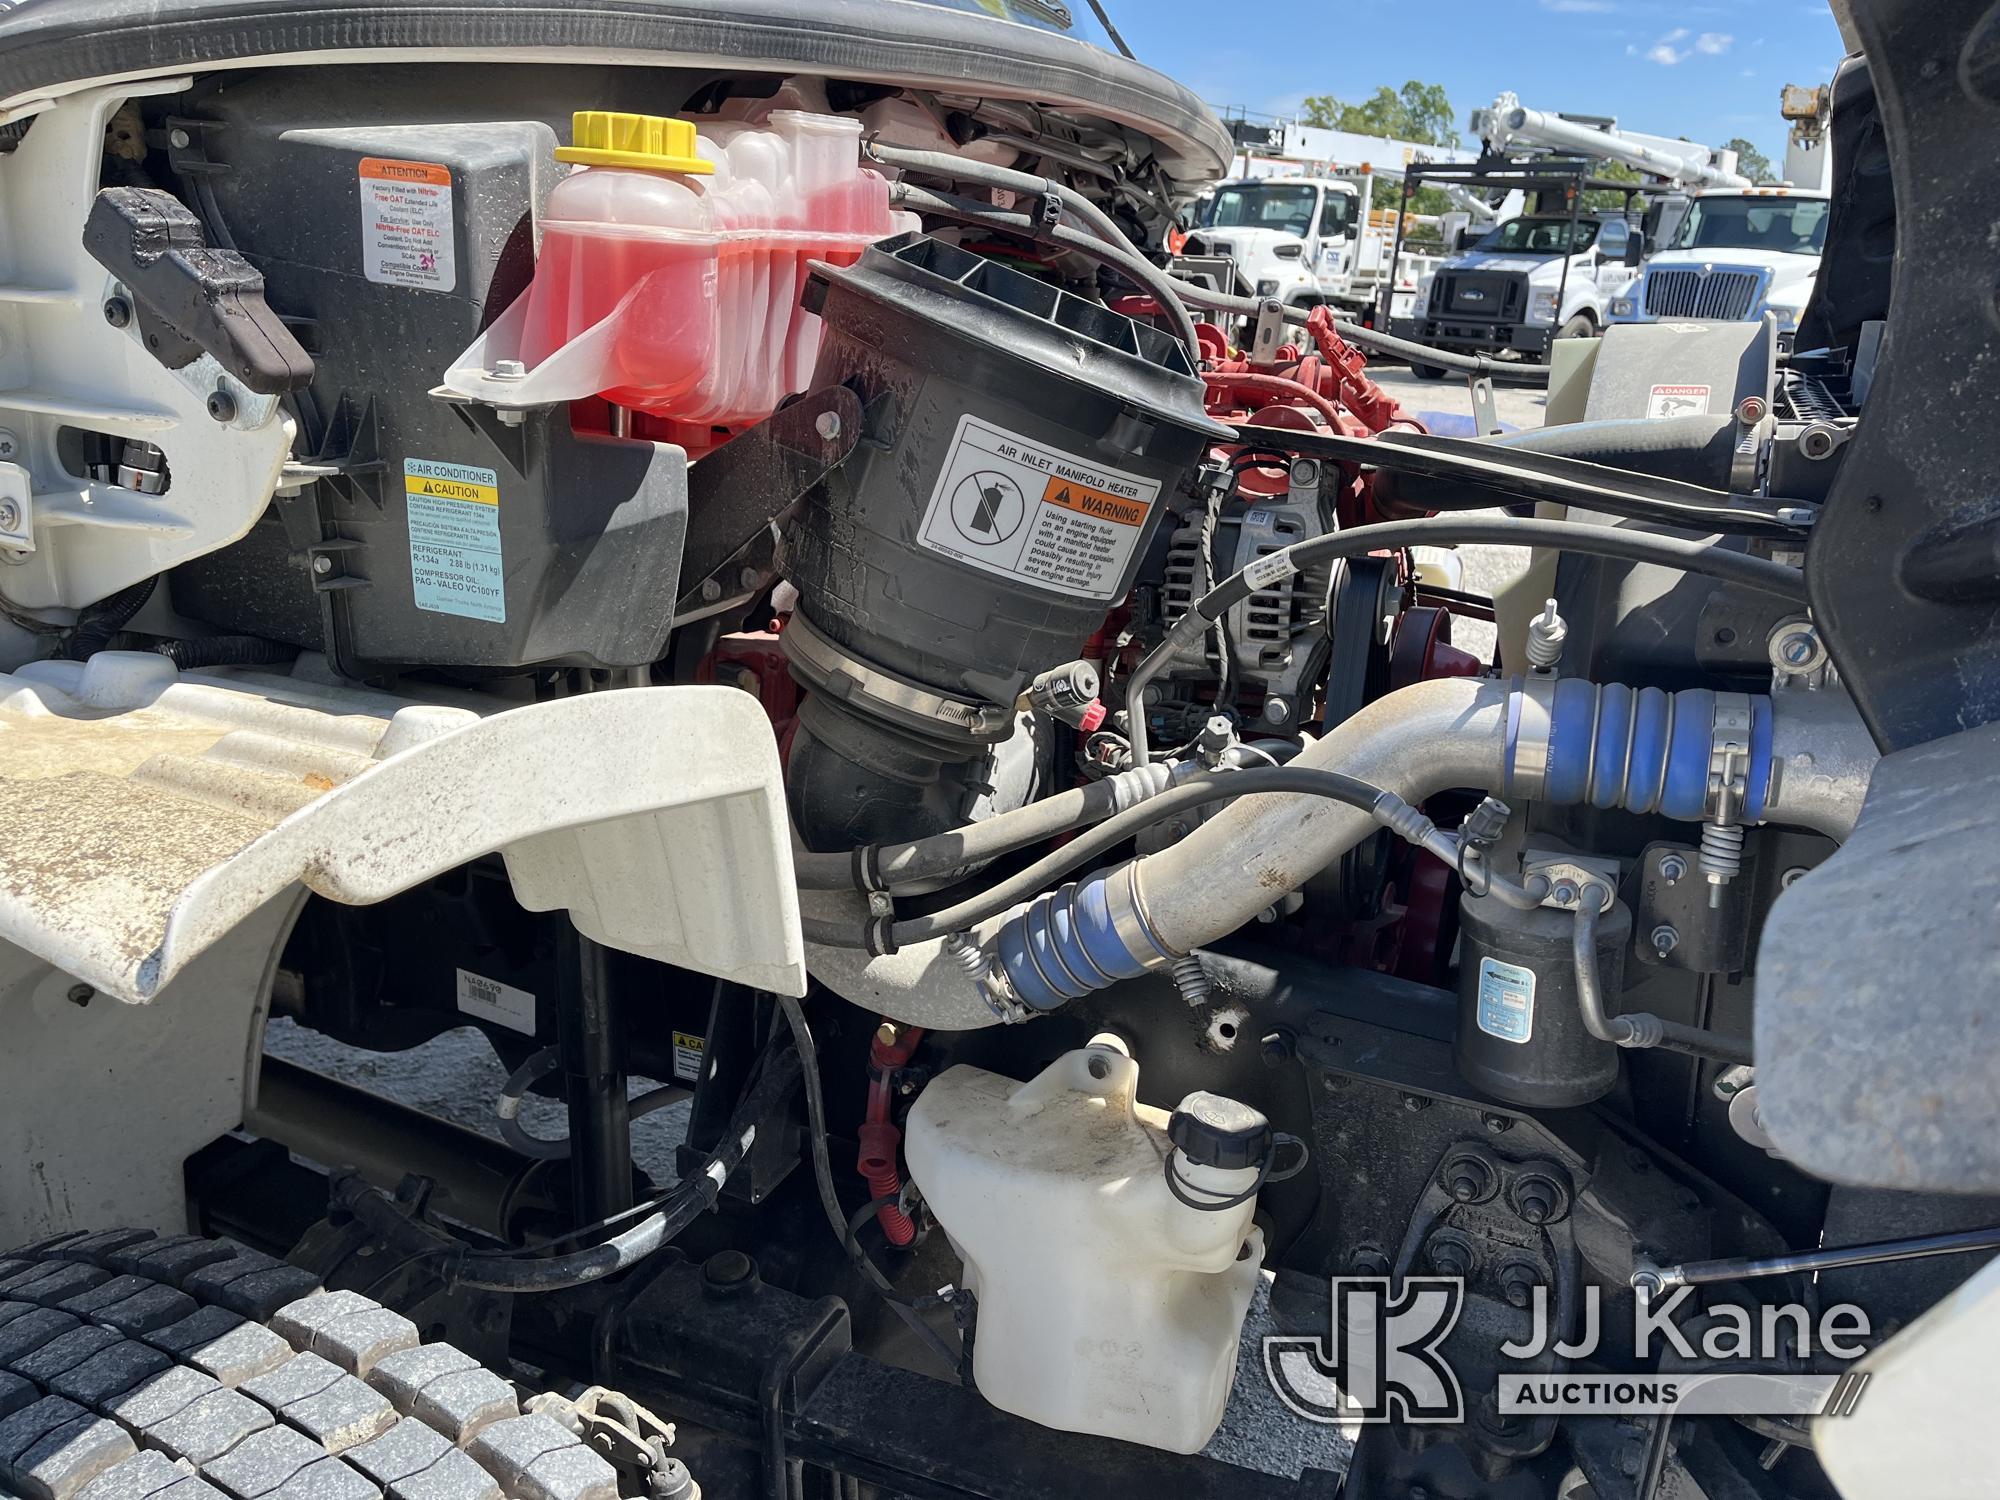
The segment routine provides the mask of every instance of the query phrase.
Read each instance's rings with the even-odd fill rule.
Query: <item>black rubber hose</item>
[[[1482,446],[1564,457],[1724,491],[1729,490],[1737,427],[1733,417],[1704,415],[1659,419],[1629,419],[1575,423],[1473,439]],[[1399,505],[1422,510],[1445,510],[1507,503],[1514,497],[1466,482],[1384,468],[1376,474],[1374,494],[1378,507]]]
[[[800,889],[880,891],[948,877],[1120,812],[1122,802],[1134,806],[1169,789],[1165,776],[1159,779],[1156,788],[1135,786],[1132,778],[1122,775],[1063,790],[994,817],[920,839],[832,853],[794,852],[794,875]]]
[[[301,654],[298,647],[249,635],[217,635],[163,641],[151,647],[154,652],[168,658],[181,670],[288,663]]]
[[[920,1315],[912,1300],[900,1292],[852,1237],[842,1211],[832,1172],[816,1046],[799,1000],[780,994],[776,998],[802,1063],[808,1118],[808,1142],[812,1157],[815,1182],[822,1208],[835,1234],[854,1265],[917,1338],[941,1360],[947,1369],[955,1369],[960,1357]]]
[[[546,1047],[533,1054],[511,1074],[503,1086],[497,1112],[502,1137],[515,1151],[537,1160],[563,1160],[571,1155],[571,1142],[568,1137],[552,1138],[535,1136],[521,1124],[517,1108],[529,1089],[560,1067],[560,1053],[556,1047]],[[670,1084],[652,1088],[628,1100],[628,1119],[635,1120],[692,1096],[692,1090],[682,1085]]]
[[[1184,784],[1110,818],[1021,871],[970,898],[938,912],[897,921],[890,927],[890,940],[899,947],[962,930],[1034,896],[1063,875],[1094,860],[1161,819],[1206,803],[1262,793],[1292,793],[1326,797],[1374,814],[1380,808],[1402,801],[1380,788],[1337,772],[1293,767],[1250,767]],[[861,932],[846,930],[839,946],[865,947]]]
[[[159,578],[155,575],[116,592],[80,611],[65,645],[64,654],[67,659],[81,661],[106,648],[146,603],[157,585]]]
[[[398,1249],[428,1251],[452,1257],[442,1273],[448,1284],[519,1294],[547,1293],[580,1286],[629,1269],[667,1244],[716,1202],[723,1184],[754,1142],[760,1121],[787,1097],[800,1076],[800,1054],[788,1049],[775,1053],[767,1049],[760,1074],[733,1111],[717,1148],[638,1224],[597,1245],[563,1255],[538,1258],[527,1252],[475,1252],[412,1221],[385,1195],[357,1179],[348,1179],[341,1197],[363,1226]]]
[[[1149,755],[1142,691],[1180,650],[1198,640],[1212,620],[1262,587],[1324,561],[1427,544],[1479,543],[1550,548],[1655,564],[1738,583],[1801,604],[1805,602],[1804,576],[1798,569],[1704,542],[1618,527],[1521,517],[1457,515],[1363,526],[1310,538],[1265,556],[1200,597],[1125,679],[1127,723],[1134,764],[1147,765]]]

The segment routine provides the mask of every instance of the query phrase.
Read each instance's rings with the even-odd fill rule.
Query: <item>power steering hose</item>
[[[1596,953],[1600,906],[1611,893],[1597,882],[1586,882],[1579,891],[1572,941],[1579,1005],[1584,1026],[1592,1037],[1626,1048],[1659,1047],[1733,1064],[1748,1064],[1753,1060],[1750,1043],[1697,1027],[1669,1021],[1647,1012],[1607,1016]]]
[[[664,1246],[717,1201],[722,1185],[754,1144],[760,1122],[787,1097],[802,1075],[799,1052],[767,1046],[757,1076],[726,1123],[720,1143],[698,1169],[684,1176],[653,1212],[622,1232],[594,1246],[558,1256],[537,1256],[531,1251],[476,1251],[409,1218],[385,1194],[356,1178],[346,1178],[335,1191],[338,1199],[369,1230],[402,1254],[438,1256],[444,1263],[440,1272],[447,1284],[520,1294],[551,1292],[580,1286],[629,1269]]]
[[[1146,687],[1183,648],[1199,640],[1228,609],[1260,590],[1324,561],[1419,545],[1461,542],[1546,547],[1666,566],[1737,583],[1803,605],[1806,601],[1804,578],[1798,569],[1701,541],[1583,523],[1505,516],[1487,518],[1457,515],[1363,526],[1307,539],[1259,558],[1195,601],[1133,670],[1125,684],[1129,738],[1135,766],[1148,765],[1150,755],[1142,698]]]

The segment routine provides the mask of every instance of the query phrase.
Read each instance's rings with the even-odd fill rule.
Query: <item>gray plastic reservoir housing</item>
[[[846,383],[862,398],[868,428],[850,457],[808,496],[789,537],[787,570],[813,632],[874,669],[956,698],[1010,706],[1035,674],[1073,658],[1127,592],[1169,499],[1205,446],[1232,433],[1205,414],[1203,384],[1180,340],[1019,271],[930,237],[913,233],[882,241],[850,267],[813,266],[803,303],[826,322],[813,388]]]

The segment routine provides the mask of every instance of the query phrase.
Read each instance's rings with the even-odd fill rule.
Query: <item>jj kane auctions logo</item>
[[[1865,1373],[1797,1374],[1771,1368],[1819,1354],[1850,1361],[1865,1353],[1869,1322],[1861,1308],[1843,1303],[1817,1311],[1798,1304],[1764,1306],[1755,1312],[1729,1303],[1710,1308],[1698,1336],[1679,1325],[1692,1289],[1681,1287],[1665,1298],[1635,1298],[1631,1347],[1643,1362],[1665,1353],[1702,1369],[1669,1373],[1569,1373],[1571,1362],[1590,1360],[1603,1334],[1599,1288],[1584,1288],[1582,1329],[1575,1339],[1563,1338],[1553,1322],[1547,1287],[1536,1287],[1532,1299],[1532,1327],[1526,1339],[1501,1344],[1502,1356],[1526,1368],[1500,1373],[1495,1395],[1501,1414],[1697,1414],[1837,1416],[1852,1412],[1869,1380]],[[1394,1283],[1381,1277],[1336,1277],[1330,1282],[1330,1326],[1325,1334],[1267,1336],[1263,1341],[1264,1369],[1276,1394],[1292,1412],[1312,1422],[1454,1424],[1465,1420],[1464,1390],[1441,1348],[1464,1310],[1465,1286],[1461,1278],[1412,1276]]]

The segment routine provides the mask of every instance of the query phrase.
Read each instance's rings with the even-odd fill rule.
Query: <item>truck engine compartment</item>
[[[1490,396],[1493,363],[1168,277],[1166,238],[1227,140],[1176,85],[1022,21],[876,4],[846,68],[800,66],[801,40],[690,40],[699,5],[607,66],[598,7],[544,33],[341,33],[319,11],[160,28],[143,60],[38,33],[48,4],[0,18],[23,48],[0,102],[0,993],[15,1040],[0,1086],[25,1151],[0,1177],[0,1417],[0,1486],[52,1500],[138,1500],[173,1485],[434,1500],[1138,1494],[1639,1500],[1873,1495],[1967,1393],[1883,1361],[1951,1305],[1982,1330],[2000,1297],[1973,1252],[2000,1247],[1991,995],[1996,642],[1991,433],[1942,387],[1986,356],[1990,246],[1906,285],[1914,228],[1890,191],[1943,193],[1992,133],[1924,60],[1947,32],[1975,61],[1991,49],[1968,6],[1855,5],[1864,45],[1835,79],[1833,212],[1819,288],[1785,351],[1771,322],[1632,324],[1554,346],[1544,429],[1443,438],[1370,377],[1370,357],[1417,358]],[[1770,1275],[1809,1304],[1862,1303],[1876,1415],[1540,1415],[1502,1408],[1501,1376],[1703,1371],[1624,1341],[1658,1300],[1697,1343]],[[1333,1342],[1343,1281],[1453,1282],[1453,1417],[1362,1422]],[[375,1054],[474,1026],[508,1075],[486,1136],[263,1053],[271,1018]],[[1271,1419],[1339,1428],[1344,1469],[1251,1466],[1211,1445],[1234,1391],[1262,1384]],[[194,1380],[223,1438],[156,1438],[133,1385],[79,1374],[119,1337]],[[1496,600],[1463,592],[1441,548],[1528,548],[1523,584]],[[688,1114],[672,1177],[636,1165],[632,1122],[671,1105]],[[1586,1301],[1610,1340],[1588,1356],[1502,1353],[1542,1328],[1577,1337]],[[284,1340],[233,1365],[178,1322],[185,1315]],[[1857,1356],[1802,1338],[1775,1366],[1844,1380]],[[563,1106],[560,1137],[523,1124],[530,1097]],[[1454,643],[1454,625],[1491,620],[1491,657]],[[317,1416],[340,1380],[367,1419]],[[1664,387],[1701,409],[1650,417]]]

